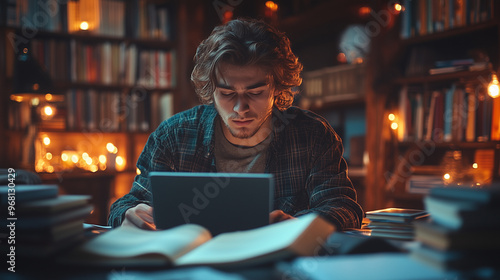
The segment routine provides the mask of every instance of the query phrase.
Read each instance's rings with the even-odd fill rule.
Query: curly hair
[[[303,67],[291,50],[289,39],[282,32],[260,20],[250,19],[237,19],[220,26],[215,27],[210,36],[198,46],[194,59],[195,66],[191,74],[191,80],[200,99],[205,104],[213,103],[213,96],[216,86],[216,71],[221,62],[242,66],[251,65],[263,66],[271,75],[274,88],[278,93],[275,98],[275,105],[278,109],[283,110],[291,106],[295,93],[292,88],[300,85],[302,81],[300,74]]]

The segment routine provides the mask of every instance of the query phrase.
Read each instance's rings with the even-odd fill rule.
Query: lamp
[[[50,92],[52,88],[52,81],[47,73],[34,59],[31,54],[31,49],[28,44],[20,48],[21,52],[17,55],[15,63],[14,76],[13,93],[20,96],[27,94],[27,97],[33,97],[33,94],[45,94]]]
[[[29,118],[23,138],[21,162],[21,167],[31,169],[35,160],[35,141],[37,134],[37,126],[40,120],[36,110],[42,100],[52,100],[56,97],[50,94],[53,85],[49,75],[35,59],[33,58],[29,44],[24,44],[19,46],[18,53],[15,59],[13,81],[13,88],[11,96],[11,100],[18,102],[28,102]]]

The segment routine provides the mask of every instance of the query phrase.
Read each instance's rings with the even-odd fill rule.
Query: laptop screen
[[[153,200],[153,215],[157,229],[166,229],[188,223],[198,224],[208,229],[214,236],[221,233],[256,228],[269,224],[269,214],[273,208],[274,178],[272,174],[241,173],[201,173],[179,172],[151,172],[150,176]]]

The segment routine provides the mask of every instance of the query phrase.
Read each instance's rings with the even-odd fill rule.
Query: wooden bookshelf
[[[411,7],[407,7],[396,19],[394,28],[388,28],[373,40],[368,76],[373,82],[367,93],[367,104],[368,120],[367,127],[368,151],[371,161],[367,171],[367,196],[370,208],[422,206],[422,194],[409,193],[405,185],[412,174],[409,170],[422,170],[426,168],[411,168],[423,165],[431,170],[434,165],[437,172],[443,161],[443,157],[455,151],[463,157],[462,162],[467,163],[476,159],[486,161],[487,173],[491,171],[491,180],[500,180],[500,146],[497,139],[488,131],[484,138],[474,134],[474,141],[470,141],[459,131],[459,139],[433,139],[419,138],[411,134],[405,139],[398,135],[398,131],[390,128],[391,123],[388,119],[389,113],[395,113],[399,119],[407,120],[409,115],[415,119],[415,113],[412,109],[400,116],[402,89],[407,88],[412,91],[407,94],[408,98],[412,98],[418,94],[424,95],[439,91],[443,94],[453,87],[469,93],[473,90],[481,90],[481,96],[488,102],[493,102],[485,91],[492,70],[497,70],[500,65],[500,37],[499,6],[495,3],[493,10],[487,10],[483,6],[481,11],[461,11],[467,15],[476,15],[475,19],[471,18],[457,26],[450,26],[429,32],[418,32],[419,25],[412,21],[406,22],[408,14],[412,15],[412,9],[419,8],[427,1],[412,1]],[[435,67],[433,62],[473,58],[477,63],[478,53],[485,55],[491,64],[491,68],[475,71],[461,71],[443,74],[429,75],[429,69]],[[425,125],[430,111],[430,105],[425,103],[422,112]],[[421,53],[421,59],[411,59],[412,52],[422,49],[427,51]],[[428,150],[424,154],[425,148],[418,147],[430,142],[433,148]],[[402,28],[408,28],[408,23],[414,30],[404,33]],[[451,117],[451,126],[458,126],[457,120]],[[493,114],[488,114],[489,122],[493,121]],[[493,5],[493,1],[483,1],[487,5]],[[443,5],[449,5],[449,1],[443,1]],[[476,127],[482,123],[476,119]],[[458,112],[463,115],[467,108]],[[420,21],[426,18],[416,16]],[[445,17],[442,22],[449,21]],[[434,132],[434,128],[426,127]],[[412,68],[417,69],[411,73]]]

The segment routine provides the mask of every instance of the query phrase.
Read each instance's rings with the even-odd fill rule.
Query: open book
[[[186,224],[171,229],[159,231],[148,231],[130,227],[119,227],[92,239],[64,258],[67,261],[84,265],[113,266],[178,266],[201,265],[219,266],[254,265],[287,258],[293,256],[311,256],[319,252],[328,236],[334,232],[335,227],[324,219],[315,214],[308,214],[296,219],[288,220],[256,229],[220,234],[213,238],[209,232],[201,226],[193,224]]]

